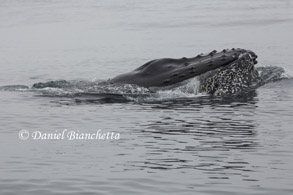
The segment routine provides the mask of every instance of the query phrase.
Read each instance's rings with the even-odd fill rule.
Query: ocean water
[[[61,1],[41,0],[0,0],[0,89],[0,194],[159,194],[206,194],[293,194],[293,82],[292,78],[293,74],[293,2],[289,0],[260,0],[256,1],[212,0],[208,1],[200,0],[193,1],[157,0],[142,1],[128,0],[121,1],[105,0]],[[237,98],[210,97],[192,93],[165,91],[157,93],[155,97],[143,99],[136,97],[121,101],[120,96],[108,97],[103,101],[94,101],[97,97],[88,96],[78,99],[66,95],[63,89],[27,90],[24,86],[30,87],[35,83],[62,79],[88,86],[99,80],[104,80],[133,69],[152,59],[167,57],[179,58],[184,56],[191,57],[201,53],[236,47],[253,50],[258,56],[258,67],[276,66],[284,69],[283,79],[271,82]],[[101,139],[102,133],[114,133],[117,139]],[[84,134],[99,135],[98,139],[81,139]],[[56,139],[41,139],[40,133],[44,136],[54,134]],[[68,132],[75,133],[76,139],[70,139]],[[56,136],[66,134],[64,138]],[[191,86],[197,86],[195,81]],[[82,87],[77,87],[75,93]]]

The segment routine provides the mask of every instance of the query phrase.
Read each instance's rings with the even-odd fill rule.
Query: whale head
[[[200,91],[210,94],[219,95],[230,92],[234,93],[246,86],[249,86],[253,78],[257,77],[257,74],[253,67],[257,63],[256,59],[257,57],[254,52],[240,48],[236,49],[232,49],[225,49],[219,52],[215,50],[205,54],[200,54],[194,57],[188,58],[184,57],[179,59],[167,58],[152,60],[130,72],[125,74],[119,75],[109,81],[113,83],[122,83],[133,84],[149,88],[156,88],[172,86],[187,80],[198,76],[201,84]]]

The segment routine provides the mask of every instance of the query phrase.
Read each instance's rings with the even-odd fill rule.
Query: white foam
[[[203,96],[206,94],[199,93],[199,89],[200,83],[197,77],[191,79],[190,80],[181,86],[176,87],[171,89],[160,89],[156,91],[153,95],[147,98],[147,100],[165,100],[170,99],[185,98],[189,98],[201,96]]]
[[[293,77],[293,71],[288,71],[288,70],[284,68],[283,67],[284,71],[281,75],[280,78],[284,78],[289,79]]]

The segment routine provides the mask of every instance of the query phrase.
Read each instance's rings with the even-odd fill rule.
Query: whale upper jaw
[[[189,79],[217,69],[223,67],[228,67],[234,62],[241,60],[244,56],[248,56],[251,60],[251,64],[254,65],[257,63],[256,59],[257,57],[255,53],[249,50],[241,49],[240,48],[236,49],[225,49],[219,52],[215,50],[209,53],[205,54],[200,54],[194,57],[188,58],[184,57],[179,59],[165,58],[150,61],[134,70],[130,72],[125,74],[119,75],[110,80],[110,82],[115,83],[122,83],[133,84],[149,88],[156,87],[161,87],[172,86],[177,83],[181,83],[181,82]]]

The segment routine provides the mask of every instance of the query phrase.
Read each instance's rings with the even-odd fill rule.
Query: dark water
[[[11,85],[30,86],[35,83],[61,79],[84,83],[88,86],[100,79],[105,79],[133,69],[149,60],[157,58],[191,56],[216,49],[239,47],[254,50],[258,55],[259,66],[277,66],[285,69],[284,79],[267,83],[263,86],[237,97],[214,98],[180,91],[161,92],[151,99],[124,101],[120,102],[118,97],[109,97],[109,101],[100,102],[90,101],[98,97],[84,96],[78,100],[70,96],[71,91],[60,89],[50,89],[36,91],[25,89],[1,89],[0,94],[0,156],[0,194],[226,194],[293,194],[293,135],[292,131],[293,107],[292,53],[293,3],[289,0],[234,1],[230,0],[210,1],[121,1],[70,1],[0,0],[0,86]],[[65,130],[81,133],[112,132],[119,133],[121,139],[103,140],[70,140],[66,139],[52,140],[31,139],[23,140],[19,138],[19,130],[27,130],[31,134],[37,131],[44,133],[59,133]],[[76,86],[74,93],[79,93]]]

